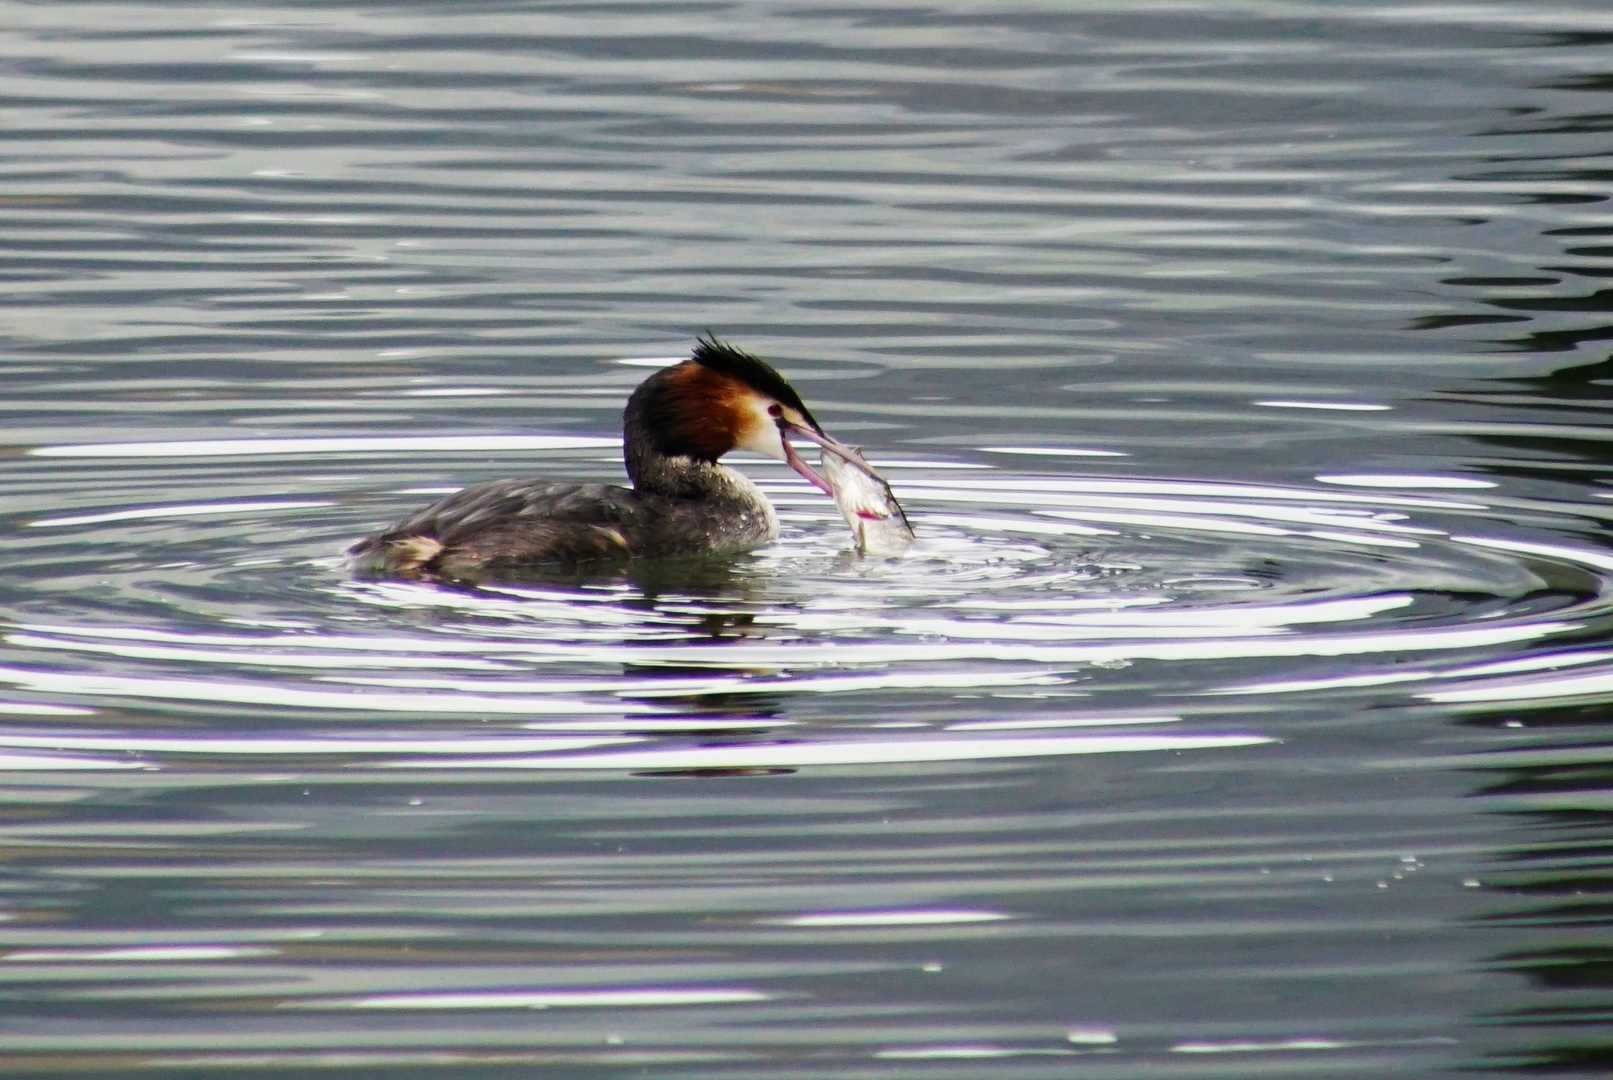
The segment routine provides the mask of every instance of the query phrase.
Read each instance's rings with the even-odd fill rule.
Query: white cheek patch
[[[741,407],[744,423],[736,443],[736,449],[741,449],[779,460],[784,460],[786,456],[783,440],[776,421],[767,411],[770,403],[758,397],[746,397]]]

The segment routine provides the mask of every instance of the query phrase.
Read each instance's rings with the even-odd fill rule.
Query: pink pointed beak
[[[824,433],[802,426],[780,420],[779,427],[787,464],[824,493],[834,497],[834,488],[804,461],[789,441],[789,436],[793,434],[837,454],[856,467],[872,476],[878,477],[855,451]]]

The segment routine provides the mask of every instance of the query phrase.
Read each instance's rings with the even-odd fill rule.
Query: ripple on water
[[[1227,702],[1287,692],[1443,680],[1461,688],[1519,649],[1544,648],[1606,614],[1601,573],[1612,560],[1591,551],[1505,538],[1505,508],[1475,487],[1436,477],[1324,477],[1320,487],[1039,475],[945,460],[883,463],[913,514],[922,543],[902,559],[863,559],[848,551],[842,523],[807,486],[761,469],[787,527],[782,542],[733,564],[654,568],[608,580],[517,580],[476,589],[348,580],[334,550],[362,529],[348,479],[303,500],[106,504],[28,520],[34,583],[49,605],[13,594],[0,681],[13,686],[17,709],[67,708],[139,717],[158,730],[222,705],[302,731],[291,737],[238,736],[228,728],[174,737],[134,725],[71,738],[17,727],[2,742],[22,765],[84,768],[285,755],[402,767],[599,770],[770,769],[1251,747],[1273,740],[1258,711],[1227,720]],[[313,455],[362,468],[372,439],[219,441],[55,447],[90,458]],[[100,546],[113,570],[78,588],[77,606],[61,603],[82,561]],[[606,440],[526,439],[522,448],[552,455],[587,451]],[[193,473],[152,474],[139,465],[149,499],[155,478],[182,489]],[[129,528],[150,528],[137,559],[128,558]],[[1125,730],[1155,722],[1163,701],[1175,731]],[[1485,692],[1440,686],[1431,701]],[[476,736],[457,726],[472,721],[502,728]],[[1555,652],[1542,668],[1579,663]],[[1598,686],[1594,671],[1565,685]],[[510,723],[546,735],[512,736]],[[233,596],[256,598],[244,614]]]

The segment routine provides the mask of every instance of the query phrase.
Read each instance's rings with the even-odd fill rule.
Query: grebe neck
[[[661,496],[662,517],[657,526],[658,540],[682,551],[745,550],[777,537],[780,527],[776,512],[764,493],[747,476],[723,465],[685,457],[670,457],[651,452],[627,455],[629,471],[638,494]],[[678,538],[693,538],[692,542],[683,545]]]
[[[754,492],[759,498],[760,493],[748,479],[734,470],[716,463],[684,456],[671,456],[660,453],[645,445],[629,442],[624,453],[626,469],[636,491],[684,499],[723,499]]]

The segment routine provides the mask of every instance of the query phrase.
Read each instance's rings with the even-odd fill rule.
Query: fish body
[[[859,553],[886,556],[904,554],[915,543],[915,535],[889,484],[854,450],[854,458],[824,448],[820,457],[820,471],[831,487],[837,507],[853,533]]]

